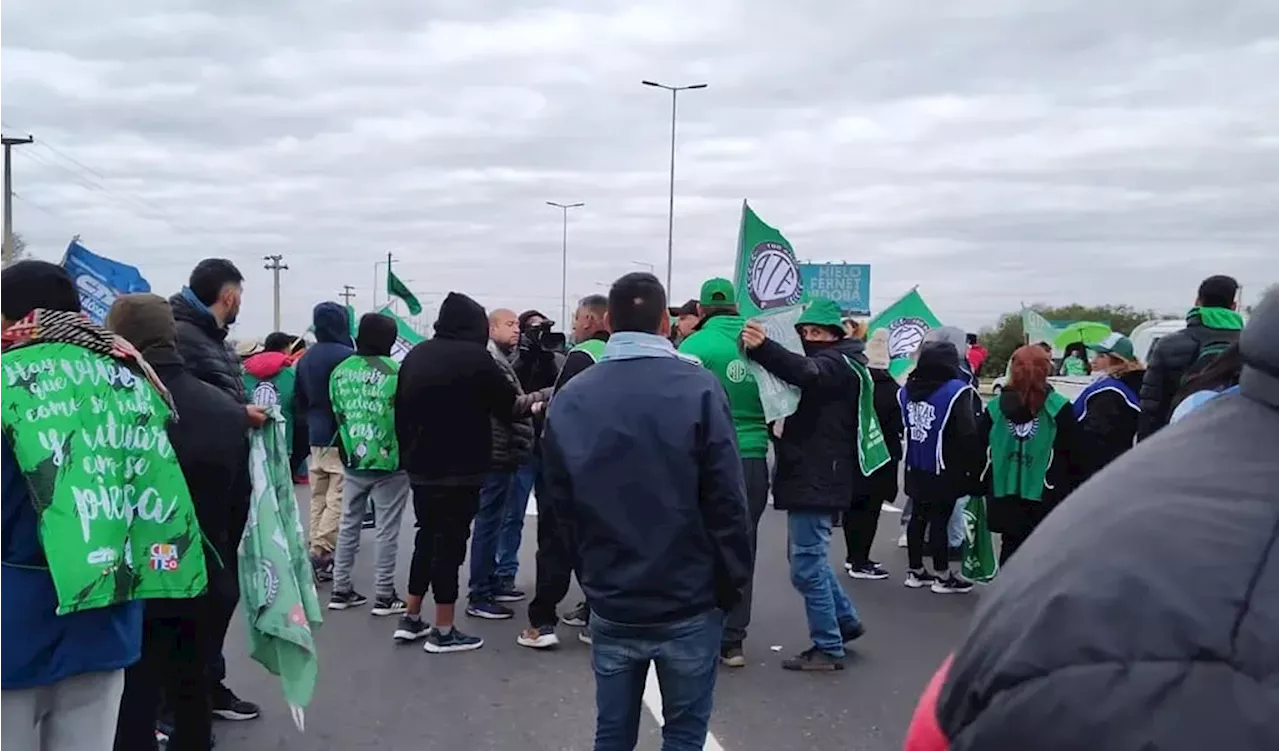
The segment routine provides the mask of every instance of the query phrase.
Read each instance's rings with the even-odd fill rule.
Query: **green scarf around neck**
[[[1188,317],[1198,315],[1202,324],[1208,328],[1217,330],[1238,331],[1243,328],[1243,318],[1237,311],[1225,308],[1215,307],[1198,307],[1193,309],[1188,313]]]
[[[869,476],[890,461],[890,454],[874,407],[874,382],[866,366],[847,356],[843,356],[846,363],[858,377],[859,389],[857,441],[859,467],[863,476]]]

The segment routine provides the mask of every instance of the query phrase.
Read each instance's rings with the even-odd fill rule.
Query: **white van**
[[[1156,343],[1160,338],[1184,329],[1186,324],[1184,319],[1166,319],[1164,320],[1150,320],[1138,325],[1133,331],[1129,338],[1133,344],[1135,354],[1144,367],[1148,364],[1148,359]]]

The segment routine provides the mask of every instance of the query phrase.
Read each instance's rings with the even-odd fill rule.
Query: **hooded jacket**
[[[487,350],[488,322],[484,308],[466,295],[451,291],[441,305],[432,338],[416,345],[402,361],[397,391],[395,416],[402,463],[414,482],[423,484],[478,485],[491,467],[492,437],[491,417],[511,421],[517,391]]]
[[[1140,391],[1141,411],[1137,439],[1143,440],[1168,424],[1174,405],[1173,400],[1183,384],[1184,377],[1204,346],[1211,344],[1231,344],[1240,338],[1238,313],[1220,308],[1196,308],[1187,313],[1185,329],[1160,338],[1150,355]]]
[[[870,488],[869,480],[860,473],[857,462],[857,414],[860,385],[857,375],[844,360],[844,355],[865,364],[862,341],[845,338],[820,347],[807,346],[808,356],[794,354],[776,342],[767,339],[761,346],[746,351],[748,356],[774,375],[802,390],[797,411],[783,421],[781,437],[775,442],[776,468],[773,483],[774,506],[780,510],[818,512],[839,511],[847,508],[853,495],[868,495]]]
[[[1133,447],[1139,423],[1140,415],[1121,394],[1113,390],[1102,390],[1090,396],[1083,418],[1078,421],[1080,433],[1075,460],[1078,473],[1077,483],[1086,480],[1122,454]],[[1144,370],[1127,372],[1119,377],[1120,381],[1136,393],[1140,390],[1144,377]]]
[[[1277,746],[1277,518],[1277,377],[1278,357],[1277,294],[1272,290],[1259,306],[1240,338],[1245,364],[1238,393],[1219,397],[1111,462],[1044,520],[982,596],[968,631],[919,703],[906,743],[907,751],[1006,749],[1121,751],[1142,748],[1181,751],[1272,748]]]
[[[978,429],[978,416],[982,409],[981,397],[971,388],[961,393],[941,432],[944,471],[937,475],[908,467],[904,472],[904,488],[908,497],[927,499],[957,499],[969,494],[973,490],[982,467],[983,452]],[[960,354],[952,341],[931,341],[921,345],[916,365],[902,389],[908,402],[925,400],[950,380],[959,379],[967,383],[969,377],[962,365]]]
[[[323,302],[316,305],[313,311],[313,326],[317,343],[309,348],[296,365],[296,406],[306,417],[310,445],[318,447],[338,446],[337,428],[329,395],[329,383],[333,368],[355,352],[350,332],[351,328],[347,310],[337,303]]]
[[[213,313],[189,289],[185,289],[169,298],[169,303],[176,326],[177,336],[177,349],[185,365],[197,378],[218,388],[230,395],[240,404],[247,404],[248,400],[241,375],[240,359],[226,343],[227,329],[219,325]]]

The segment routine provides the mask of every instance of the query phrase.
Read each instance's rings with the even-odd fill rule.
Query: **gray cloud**
[[[1200,277],[1227,271],[1257,290],[1277,278],[1277,7],[1263,0],[1210,4],[1185,0],[1145,0],[1109,5],[1058,0],[933,3],[719,0],[698,3],[562,0],[528,8],[509,2],[376,3],[132,0],[109,7],[80,0],[6,2],[2,78],[5,131],[29,130],[39,143],[15,149],[16,223],[37,253],[55,258],[75,232],[93,249],[139,265],[159,292],[177,290],[194,261],[212,254],[234,258],[250,277],[242,323],[246,334],[267,331],[271,306],[263,253],[286,255],[285,327],[303,328],[313,303],[352,283],[367,306],[375,261],[393,250],[406,277],[428,302],[451,288],[473,292],[484,304],[559,310],[560,217],[544,200],[586,201],[570,215],[569,297],[586,294],[640,263],[665,267],[669,99],[639,79],[712,84],[680,98],[673,299],[689,298],[705,276],[729,274],[742,198],[791,239],[802,259],[873,263],[873,305],[884,305],[915,283],[944,320],[972,328],[1026,302],[1122,302],[1175,312],[1186,306]]]

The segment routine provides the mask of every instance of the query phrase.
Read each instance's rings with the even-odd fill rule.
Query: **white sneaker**
[[[903,585],[909,588],[921,588],[933,586],[937,580],[935,576],[927,571],[909,571]]]
[[[907,536],[904,531],[900,536],[897,541],[897,548],[906,548],[908,545],[907,540]]]
[[[534,649],[548,649],[559,645],[559,640],[555,632],[554,626],[545,626],[541,628],[529,627],[522,631],[517,638],[518,645]]]

